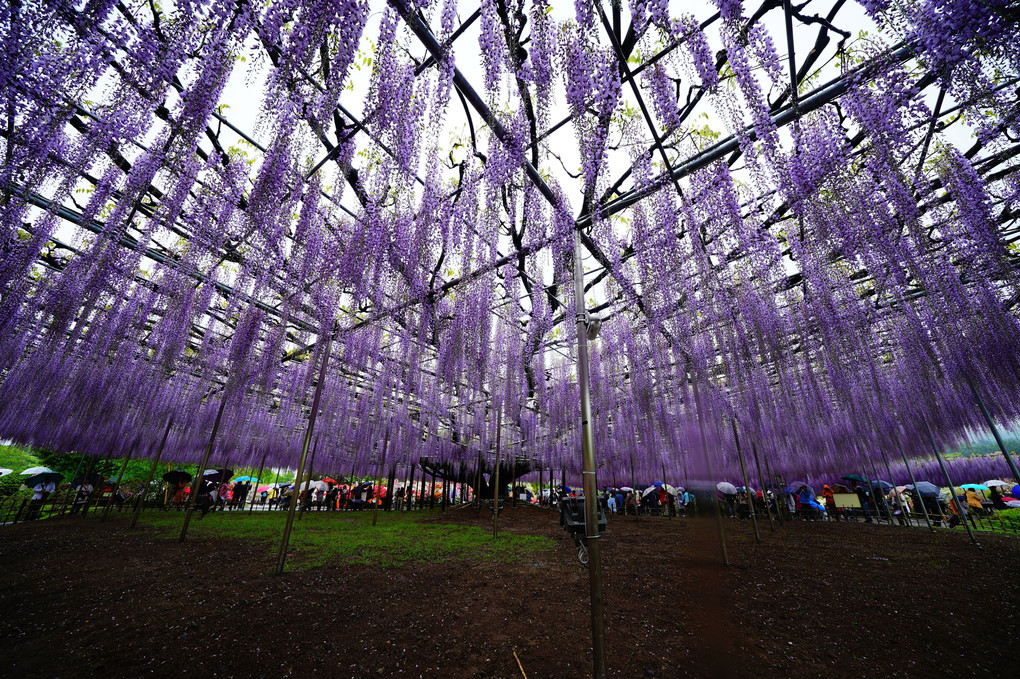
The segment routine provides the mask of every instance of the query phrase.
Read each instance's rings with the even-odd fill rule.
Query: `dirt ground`
[[[240,677],[523,677],[515,652],[528,679],[590,676],[590,615],[587,573],[553,511],[523,507],[503,512],[501,529],[553,536],[558,547],[519,564],[447,563],[384,569],[338,563],[273,577],[274,549],[236,541],[191,539],[183,545],[145,530],[129,531],[120,517],[107,523],[70,519],[0,528],[0,676],[39,677],[235,676]],[[763,676],[912,677],[1011,673],[1020,658],[1020,539],[1008,536],[981,536],[982,549],[970,545],[966,535],[878,525],[800,522],[762,529],[762,543],[756,545],[748,523],[726,522],[730,567],[722,567],[716,524],[710,521],[657,518],[613,518],[602,544],[609,677]],[[463,508],[431,520],[491,526],[491,518]]]

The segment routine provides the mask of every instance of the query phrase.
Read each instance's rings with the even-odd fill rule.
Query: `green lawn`
[[[415,562],[442,562],[462,560],[495,560],[505,562],[521,561],[531,554],[553,549],[555,542],[547,537],[502,533],[494,540],[490,532],[477,527],[453,525],[421,521],[437,512],[408,514],[396,512],[379,512],[378,525],[371,526],[371,512],[334,513],[314,512],[295,520],[290,542],[288,567],[305,568],[320,566],[333,559],[346,563],[393,567]],[[285,512],[253,513],[213,512],[201,520],[194,516],[189,528],[189,538],[215,538],[228,537],[263,543],[268,552],[275,555],[279,547],[285,520]],[[179,512],[144,512],[140,523],[159,529],[160,536],[176,540],[185,515]]]

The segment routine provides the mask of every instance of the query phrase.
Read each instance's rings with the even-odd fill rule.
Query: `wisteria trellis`
[[[320,471],[374,473],[383,430],[391,431],[390,461],[471,463],[492,451],[497,409],[504,411],[503,441],[538,468],[580,472],[569,255],[576,227],[587,249],[589,308],[608,317],[593,350],[591,372],[601,482],[668,474],[685,481],[713,470],[737,477],[730,422],[783,475],[819,477],[907,452],[926,456],[922,416],[946,442],[985,426],[969,388],[973,383],[1003,423],[1018,416],[1013,395],[1020,384],[1016,231],[1020,30],[1015,2],[928,0],[860,3],[881,30],[857,41],[837,25],[846,2],[717,1],[695,17],[664,2],[575,3],[566,16],[548,0],[479,3],[342,0],[187,1],[165,6],[107,0],[22,0],[0,8],[2,134],[0,292],[0,436],[71,453],[154,454],[167,421],[175,417],[164,461],[199,460],[220,402],[227,399],[213,461],[295,466],[323,333],[337,332],[323,390],[316,465]],[[257,131],[232,126],[220,98],[241,58],[263,60],[268,72]],[[474,90],[464,78],[457,52],[476,54],[481,74]],[[798,50],[792,25],[814,36],[813,50]],[[363,95],[360,113],[344,97],[357,81]],[[468,129],[447,144],[456,119]],[[423,48],[424,30],[440,49]]]

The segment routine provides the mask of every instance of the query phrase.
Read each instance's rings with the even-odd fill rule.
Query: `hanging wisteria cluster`
[[[179,1],[172,6],[92,0],[29,0],[0,7],[0,221],[0,437],[71,453],[154,456],[167,426],[166,462],[200,460],[220,412],[212,460],[232,465],[296,466],[315,387],[322,393],[313,452],[316,472],[376,474],[387,434],[386,468],[491,466],[500,422],[501,455],[531,470],[577,478],[580,468],[571,253],[575,229],[582,229],[588,308],[606,319],[591,356],[596,452],[602,485],[666,476],[681,483],[738,475],[738,450],[772,476],[827,478],[842,470],[888,469],[905,455],[918,458],[985,426],[975,393],[1004,425],[1017,417],[1020,382],[1017,255],[1020,22],[1014,2],[932,0],[788,3],[717,0],[693,14],[662,1],[621,3],[482,0],[476,8],[452,0]],[[232,122],[225,94],[244,79],[259,92],[257,124],[246,131]],[[857,37],[839,26],[851,8],[874,29]]]

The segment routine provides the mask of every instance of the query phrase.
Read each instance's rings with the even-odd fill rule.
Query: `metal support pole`
[[[115,495],[119,490],[127,466],[133,455],[134,451],[139,442],[136,440],[129,450],[128,456],[125,459],[119,474],[115,485],[111,491],[111,496],[105,508],[102,516],[100,522],[105,522],[113,503],[113,499]]]
[[[973,395],[1000,450],[1010,469],[1016,483],[1020,483],[1020,472],[1005,445],[997,428],[994,423],[990,413],[970,377],[968,375],[967,380]]]
[[[582,478],[585,501],[586,534],[585,539],[589,554],[588,564],[593,648],[593,679],[604,679],[606,675],[605,623],[603,607],[597,496],[597,484],[590,388],[589,365],[584,283],[581,252],[581,231],[574,228],[573,273],[577,343],[577,370],[580,395],[580,411],[583,467]]]
[[[902,498],[902,494],[896,489],[890,463],[884,449],[879,452],[881,452],[884,463],[886,467],[890,482],[894,484],[893,490],[898,504],[900,508],[901,516],[905,519],[904,526],[909,526],[909,516]]]
[[[773,521],[772,514],[768,501],[767,490],[765,486],[765,478],[756,448],[756,442],[752,441],[752,451],[759,477],[759,481],[762,487],[761,489],[763,502],[769,522],[770,529],[771,533],[775,531],[775,526]]]
[[[254,490],[249,501],[249,514],[253,511],[258,493],[258,489],[264,469],[265,461],[269,452],[267,450],[263,456],[256,479]]]
[[[94,506],[93,499],[95,497],[97,503],[102,494],[102,489],[105,482],[105,474],[106,466],[112,455],[112,449],[99,467],[99,482],[86,499],[83,508],[82,518],[86,518],[89,510]]]
[[[776,514],[779,525],[783,525],[784,521],[782,513],[782,508],[786,506],[784,489],[781,483],[778,487],[776,484],[777,477],[772,473],[768,456],[763,452],[763,454],[767,476],[774,487],[780,489],[778,493],[774,491],[774,496],[776,504]]]
[[[145,495],[152,481],[155,472],[158,467],[166,442],[174,420],[172,415],[168,420],[167,425],[155,458],[150,469],[146,482],[136,502],[133,518],[129,528],[134,529],[140,515],[144,500]]]
[[[878,520],[882,519],[878,496],[875,495],[875,484],[879,479],[874,464],[871,460],[866,458],[869,465],[872,478],[870,484],[871,495],[875,504],[876,513],[878,513]],[[884,492],[879,484],[879,490],[882,494],[882,501],[881,506],[885,511],[885,517],[891,526],[893,523],[892,514],[889,506],[885,501]]]
[[[713,510],[715,515],[720,543],[722,559],[725,566],[729,566],[728,554],[725,540],[725,536],[720,506],[716,490],[714,469],[708,452],[704,419],[704,410],[700,394],[697,374],[691,372],[692,383],[700,432],[700,443],[702,454],[707,464],[710,478]]]
[[[953,485],[941,454],[939,451],[930,428],[925,417],[922,414],[922,419],[930,444],[949,487],[951,502],[956,503],[961,521],[964,525],[973,544],[980,546],[976,539],[968,520],[966,508],[957,499],[953,490]]]
[[[299,522],[304,514],[310,511],[309,504],[314,494],[310,486],[312,473],[312,465],[317,452],[317,448],[319,440],[316,438],[309,461],[306,474],[306,482],[308,486],[306,490],[308,501],[303,504],[301,513],[298,516]],[[295,505],[297,499],[301,493],[299,485],[295,485]],[[298,476],[301,476],[299,471]]]
[[[498,502],[501,447],[502,407],[498,407],[497,414],[496,441],[496,454],[495,469],[493,479],[493,536],[495,539],[498,535],[498,527],[499,507]]]
[[[86,457],[84,453],[80,455],[79,462],[73,476],[71,477],[72,485],[70,489],[71,492],[65,493],[63,501],[61,505],[60,513],[61,517],[65,513],[69,499],[72,497],[72,494],[76,496],[77,492],[73,487],[73,481],[77,476]],[[52,517],[52,510],[51,515]]]
[[[221,420],[226,401],[227,394],[224,392],[221,396],[221,400],[202,462],[193,481],[187,510],[179,539],[180,542],[184,542],[198,496],[198,492],[203,482],[204,473],[210,457]]]
[[[407,505],[407,511],[412,511],[413,507],[414,483],[415,479],[416,465],[410,464],[409,482],[405,487],[405,498]]]
[[[744,459],[742,454],[736,422],[735,418],[731,420],[731,425],[733,430],[735,445],[739,460],[745,489],[745,494],[748,499],[750,514],[755,534],[756,542],[761,543],[761,538],[754,507],[753,495],[750,488]]]
[[[476,478],[474,492],[474,500],[476,511],[476,516],[480,516],[481,500],[481,478],[482,456],[481,452],[479,452],[478,459],[476,466]]]
[[[325,379],[333,338],[332,332],[331,332],[323,349],[311,410],[297,470],[297,477],[295,481],[295,496],[300,492],[301,474],[304,467],[313,434],[319,408],[322,389]],[[283,574],[297,502],[296,496],[289,507],[279,554],[276,575]]]
[[[381,481],[383,473],[390,434],[389,428],[387,428],[381,453],[379,468],[379,477]],[[375,506],[373,510],[372,525],[375,526],[377,522],[378,510],[382,502],[381,493],[377,491],[375,499]]]
[[[915,494],[919,501],[927,526],[930,531],[934,532],[934,528],[932,524],[926,507],[922,497],[917,489],[917,482],[913,472],[908,462],[907,457],[898,439],[897,438],[896,443],[915,490]]]

